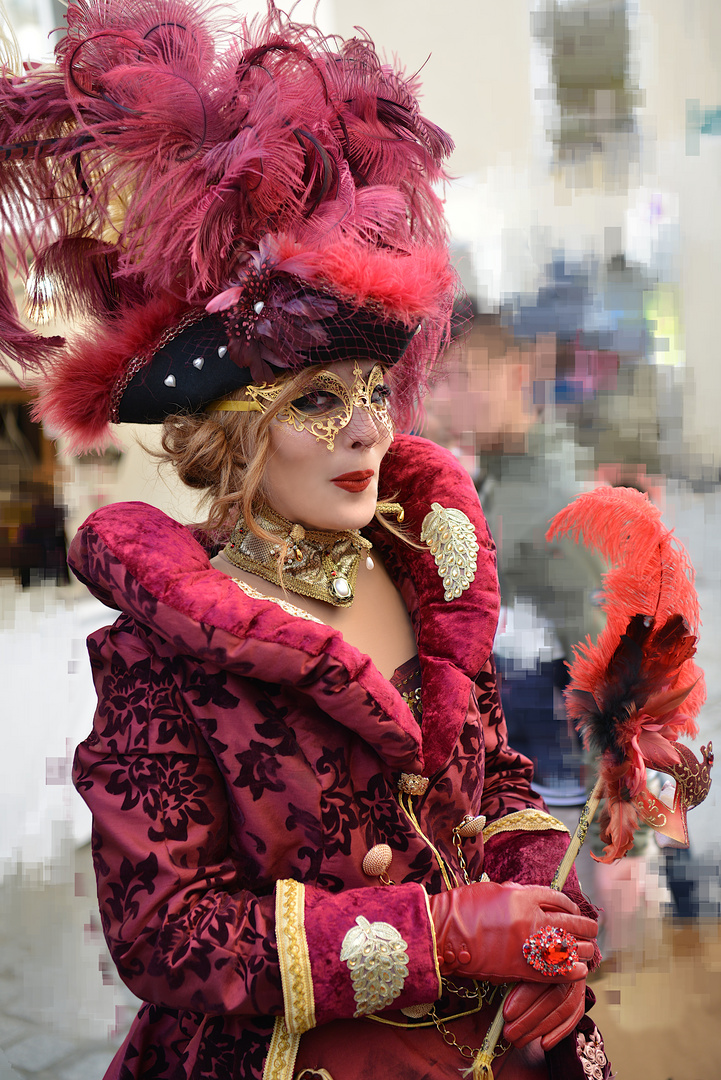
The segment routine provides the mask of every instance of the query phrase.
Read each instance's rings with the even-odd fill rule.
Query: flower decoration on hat
[[[237,281],[206,303],[206,312],[219,314],[226,328],[231,359],[240,368],[248,367],[253,383],[272,382],[276,376],[273,368],[299,366],[299,352],[328,345],[329,337],[321,322],[337,314],[338,305],[332,298],[311,292],[307,286],[316,278],[317,257],[291,241],[266,234],[260,241],[258,249],[246,253],[238,270]]]

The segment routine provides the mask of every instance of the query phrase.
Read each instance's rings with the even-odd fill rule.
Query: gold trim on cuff
[[[288,1032],[299,1035],[315,1026],[316,1022],[312,973],[304,923],[304,885],[292,879],[278,881],[276,885],[276,936],[285,1010],[285,1022]]]
[[[532,832],[549,830],[569,832],[567,826],[557,819],[546,812],[533,808],[526,808],[503,817],[490,823],[484,828],[482,833],[484,841],[499,833],[517,831],[528,831]]]
[[[273,1032],[261,1080],[292,1080],[301,1035],[288,1032],[283,1016],[278,1016],[275,1020]]]

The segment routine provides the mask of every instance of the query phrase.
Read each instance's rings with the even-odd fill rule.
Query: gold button
[[[412,795],[424,795],[429,785],[429,778],[423,777],[417,774],[401,773],[398,783],[398,788],[401,792]]]
[[[482,832],[486,824],[486,818],[483,814],[476,817],[466,816],[456,828],[457,833],[462,837],[472,837],[476,836]]]
[[[378,877],[388,871],[392,861],[392,850],[388,844],[378,844],[370,848],[363,859],[362,868],[364,873],[370,877]]]

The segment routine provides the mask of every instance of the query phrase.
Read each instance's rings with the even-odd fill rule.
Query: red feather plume
[[[583,738],[585,746],[598,756],[605,806],[601,819],[602,837],[607,844],[602,861],[611,862],[631,848],[639,817],[634,802],[646,788],[646,768],[672,768],[681,761],[675,744],[680,736],[697,734],[695,718],[706,697],[703,674],[693,661],[699,624],[699,610],[693,571],[684,548],[661,522],[661,513],[642,492],[623,488],[600,488],[581,495],[553,519],[547,535],[549,541],[566,533],[601,555],[611,567],[604,576],[601,598],[607,625],[594,644],[590,638],[575,648],[566,697],[568,710]]]

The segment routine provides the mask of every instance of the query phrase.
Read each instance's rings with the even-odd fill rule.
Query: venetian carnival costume
[[[108,507],[91,515],[70,547],[74,573],[120,617],[88,640],[99,702],[92,733],[78,749],[73,778],[94,815],[93,848],[103,928],[122,979],[145,1003],[106,1077],[368,1080],[379,1075],[453,1077],[468,1066],[495,1012],[504,963],[483,979],[464,974],[476,949],[516,951],[511,969],[522,971],[521,941],[465,941],[453,904],[468,889],[490,909],[502,883],[548,884],[568,839],[533,791],[531,763],[508,748],[490,652],[499,608],[495,554],[472,483],[447,452],[415,436],[397,435],[381,467],[380,511],[368,527],[341,543],[379,553],[409,612],[419,652],[389,680],[339,633],[292,603],[264,595],[212,567],[208,549],[213,540],[138,502]],[[12,308],[7,277],[0,303],[5,354],[43,376],[38,411],[80,449],[104,444],[110,421],[157,422],[174,413],[237,407],[239,388],[257,410],[286,373],[342,359],[373,361],[367,381],[359,373],[330,429],[305,427],[329,445],[357,406],[386,415],[373,396],[375,371],[390,367],[394,421],[402,426],[448,341],[455,290],[435,183],[452,142],[419,114],[413,81],[379,62],[369,40],[329,41],[270,10],[267,20],[220,35],[206,9],[181,1],[71,4],[56,67],[2,80],[2,210],[20,261],[32,254],[31,308],[47,303],[91,323],[69,342],[28,332]],[[593,1020],[586,1017],[540,1060],[512,1047],[498,1057],[497,1076],[515,1078],[608,1076],[610,1070]],[[352,584],[333,548],[319,556],[332,604],[352,601]],[[381,526],[381,517],[401,507],[416,547]],[[298,561],[311,560],[312,536],[290,531]],[[591,916],[573,874],[565,891]],[[238,549],[247,541],[241,518],[233,531]],[[311,423],[289,410],[285,422]]]

